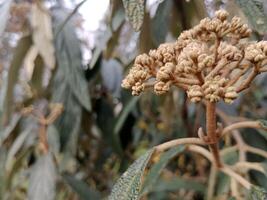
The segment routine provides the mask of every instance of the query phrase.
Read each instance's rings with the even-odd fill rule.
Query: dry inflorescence
[[[223,10],[218,10],[213,19],[207,18],[201,20],[199,24],[191,29],[183,32],[175,42],[162,44],[155,50],[151,50],[148,54],[143,54],[136,57],[134,65],[127,76],[123,81],[122,86],[125,88],[132,89],[132,95],[139,95],[147,88],[154,87],[154,92],[159,95],[168,92],[172,85],[186,90],[188,98],[193,102],[198,102],[204,99],[210,102],[217,102],[221,99],[227,103],[231,103],[237,98],[239,93],[248,87],[255,77],[260,73],[266,71],[267,57],[267,41],[253,42],[249,42],[246,38],[250,37],[251,31],[246,23],[244,25],[239,17],[233,17],[231,21],[227,21],[228,13]]]

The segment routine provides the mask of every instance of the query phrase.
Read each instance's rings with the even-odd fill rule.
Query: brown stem
[[[39,143],[40,149],[43,154],[47,154],[49,150],[49,147],[47,137],[47,125],[43,124],[40,124],[39,133]]]
[[[236,91],[238,92],[236,93],[238,93],[248,88],[251,83],[254,79],[259,73],[259,72],[255,66],[253,70],[254,71],[252,71],[244,82],[238,87]]]
[[[206,106],[206,127],[207,135],[211,143],[209,146],[212,153],[214,157],[215,163],[218,168],[221,168],[222,166],[222,162],[221,164],[220,158],[218,146],[218,138],[216,132],[216,123],[217,125],[216,118],[216,104],[211,102],[207,101]]]

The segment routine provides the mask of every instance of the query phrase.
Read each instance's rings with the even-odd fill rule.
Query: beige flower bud
[[[157,83],[154,85],[154,90],[157,95],[161,95],[164,94],[170,90],[170,83],[172,82],[168,82],[166,83],[161,81]]]
[[[238,97],[238,93],[236,92],[236,88],[234,87],[230,87],[226,88],[226,90],[224,96],[224,101],[229,104],[232,104],[234,100]]]
[[[202,88],[198,85],[193,85],[193,87],[192,85],[188,91],[187,90],[187,95],[190,100],[195,103],[201,101],[201,100],[203,96]]]
[[[216,19],[217,18],[221,20],[221,21],[225,21],[229,15],[229,13],[227,11],[223,10],[219,10],[215,12]]]
[[[170,80],[173,72],[175,68],[174,64],[169,62],[170,63],[166,63],[163,67],[161,67],[157,73],[156,78],[158,80],[165,81]]]

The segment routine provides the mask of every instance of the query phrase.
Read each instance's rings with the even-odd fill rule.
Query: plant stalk
[[[216,117],[216,104],[212,102],[207,101],[206,106],[206,127],[207,135],[209,139],[210,142],[209,147],[212,154],[214,158],[216,166],[219,168],[223,167],[222,166],[222,162],[221,164],[220,158],[218,144],[218,138],[216,134],[216,126],[217,122]]]

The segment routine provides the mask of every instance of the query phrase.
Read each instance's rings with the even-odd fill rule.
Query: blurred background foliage
[[[132,0],[128,1],[110,0],[108,8],[98,30],[94,32],[93,45],[89,45],[82,25],[86,20],[89,24],[94,18],[87,19],[79,13],[79,9],[86,4],[86,0],[80,2],[68,0],[71,6],[66,6],[66,1],[46,0],[2,0],[0,6],[0,68],[1,72],[0,85],[0,111],[1,115],[0,138],[0,199],[36,199],[40,200],[59,199],[101,199],[108,196],[114,183],[133,161],[151,147],[174,138],[196,136],[196,130],[203,122],[203,105],[191,105],[182,91],[174,90],[164,96],[155,96],[148,92],[140,97],[134,97],[127,91],[122,90],[120,86],[123,75],[131,65],[135,56],[156,47],[162,42],[173,41],[179,36],[180,32],[191,27],[207,16],[212,16],[217,9],[224,8],[232,15],[241,16],[253,29],[253,36],[257,41],[266,38],[267,22],[267,2],[263,0],[160,0],[148,1]],[[143,199],[205,199],[209,170],[209,163],[199,155],[169,153],[162,165],[167,165],[158,178],[154,179],[146,189]],[[254,119],[267,119],[267,86],[266,75],[262,75],[254,84],[234,105],[226,106],[222,103],[218,106],[227,114]],[[267,133],[250,130],[242,130],[249,133],[243,134],[245,141],[252,146],[267,150]],[[217,199],[229,199],[229,178],[219,173],[218,183],[215,188]],[[267,188],[267,177],[252,171],[249,177],[254,184]],[[249,155],[249,160],[258,162],[267,163],[263,158]],[[235,161],[238,155],[232,153],[225,159],[230,163]],[[90,59],[83,58],[85,49],[90,55]],[[134,6],[134,14],[130,11],[129,6]],[[102,1],[95,1],[96,5]]]

